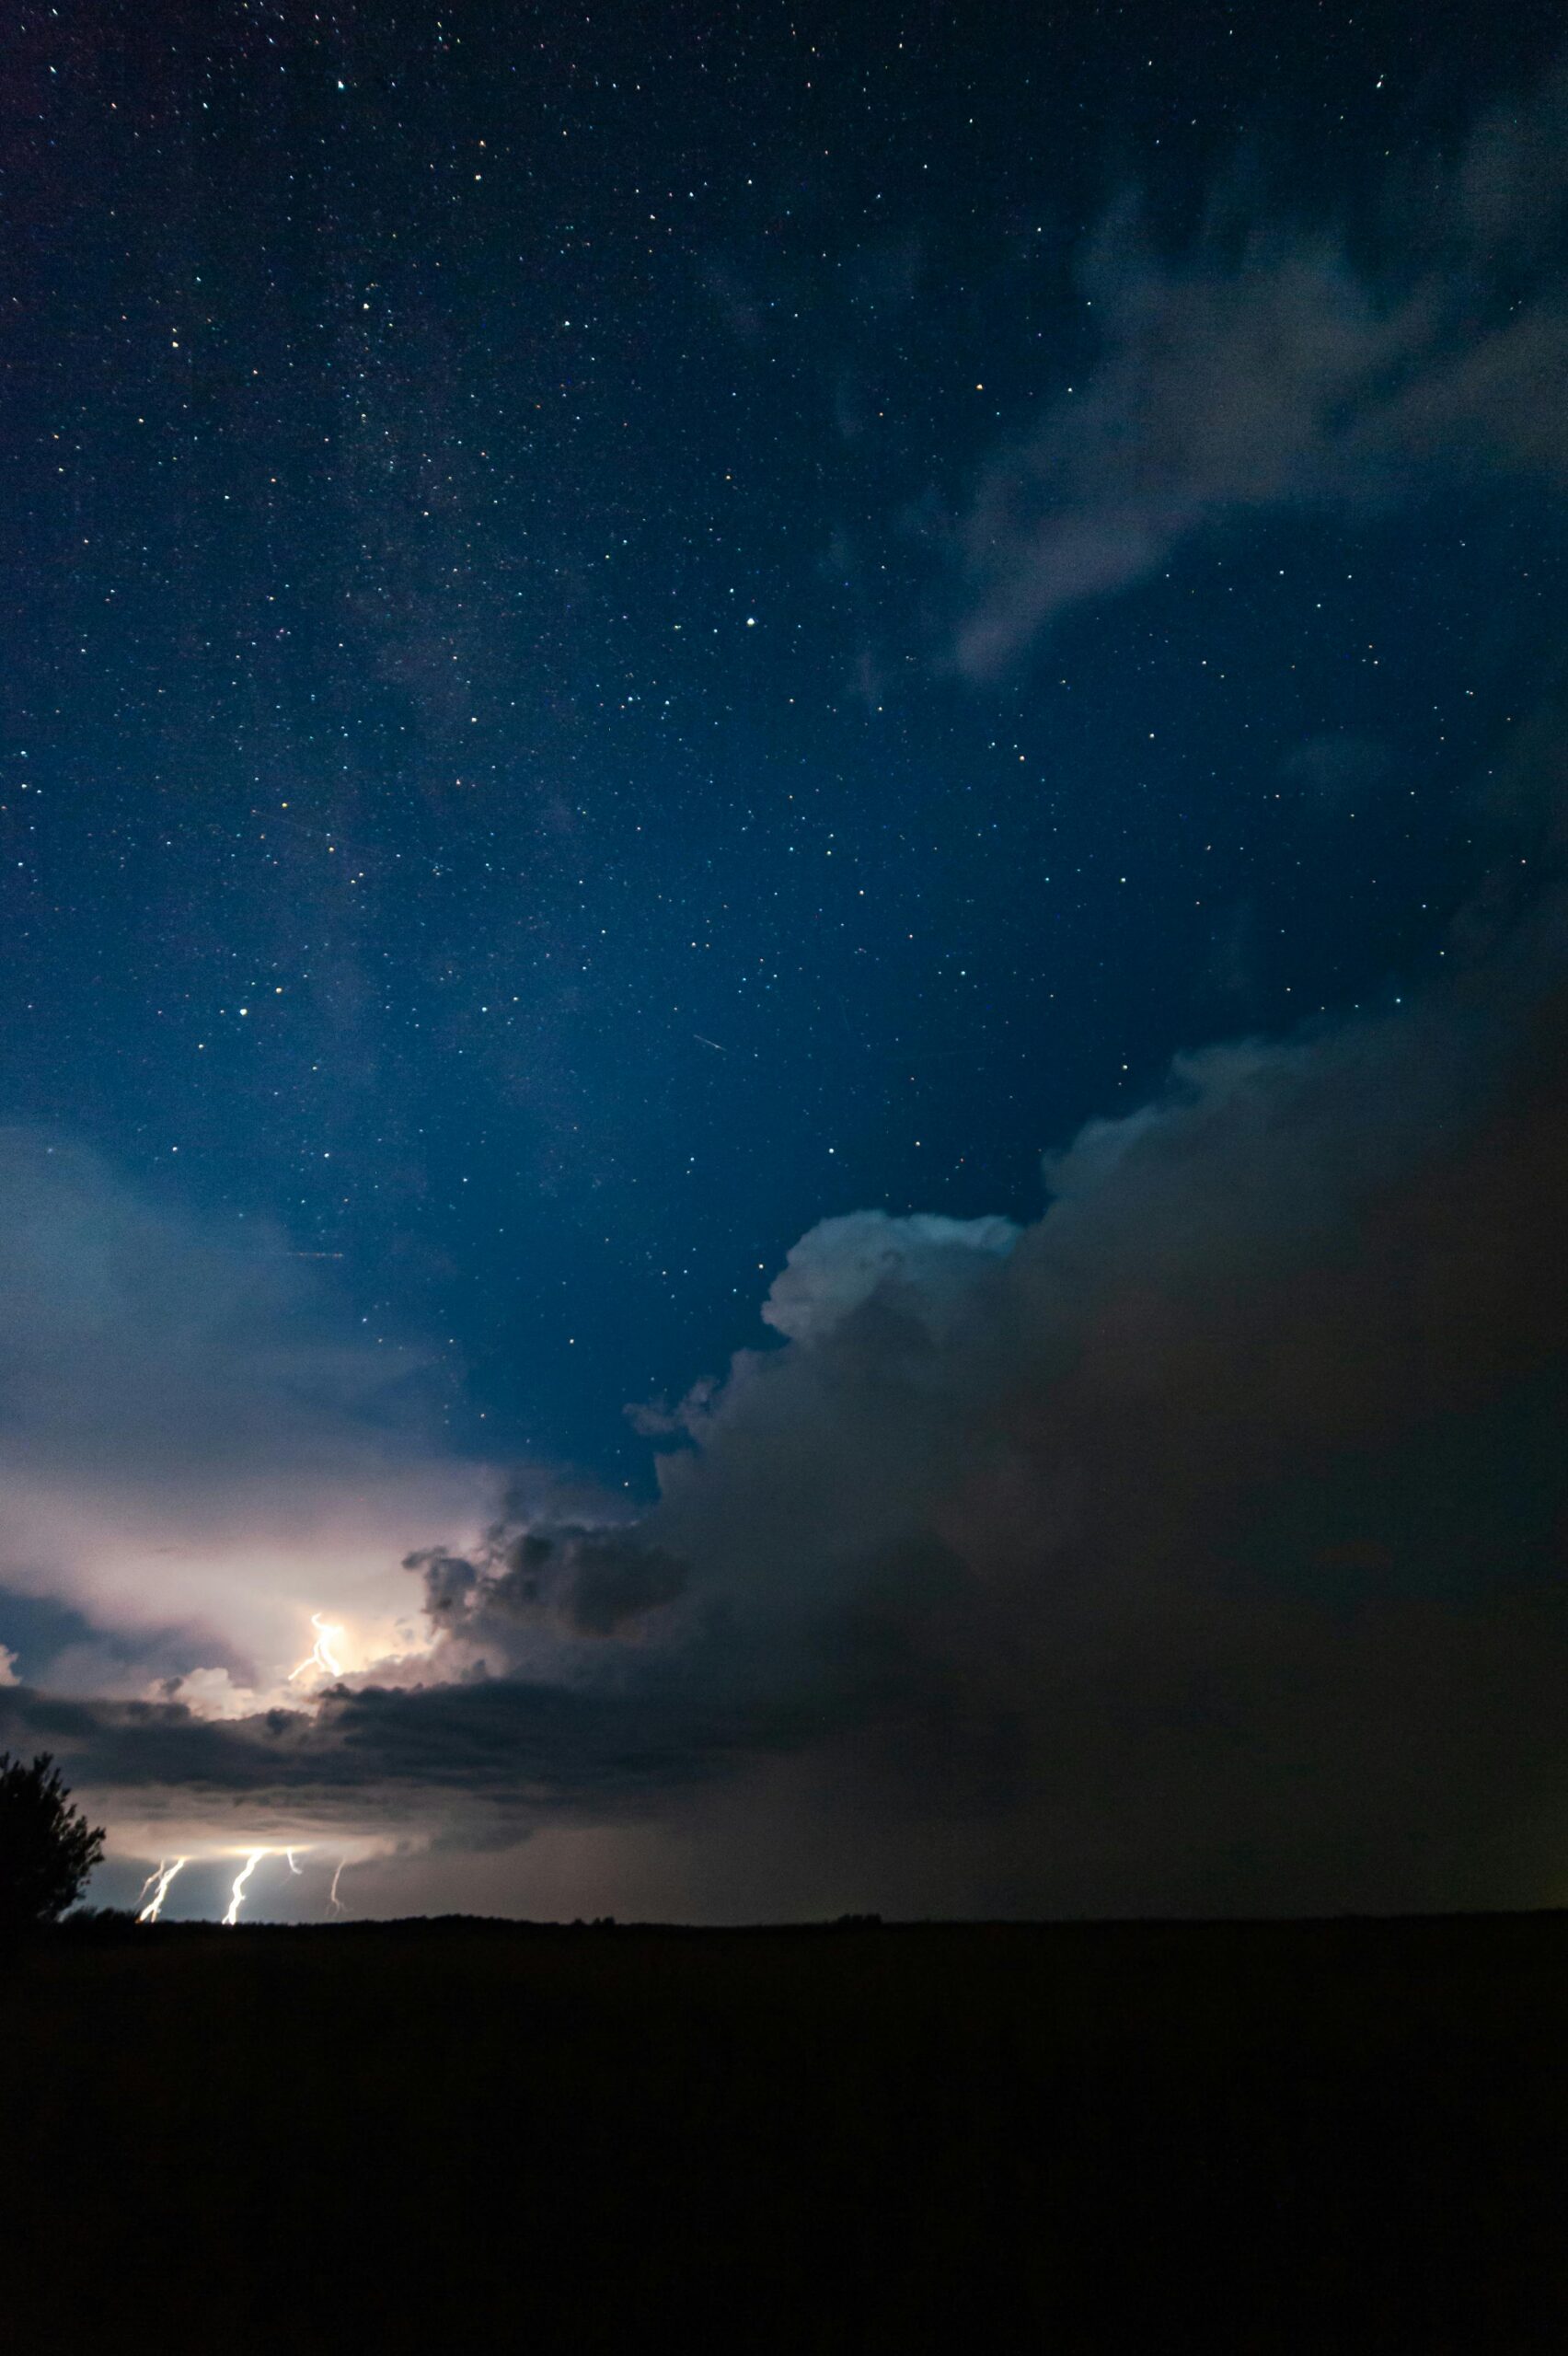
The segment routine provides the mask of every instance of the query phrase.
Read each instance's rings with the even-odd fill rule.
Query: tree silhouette
[[[75,1900],[103,1854],[104,1829],[92,1827],[73,1805],[50,1753],[37,1756],[30,1766],[0,1751],[0,1933],[56,1920]]]

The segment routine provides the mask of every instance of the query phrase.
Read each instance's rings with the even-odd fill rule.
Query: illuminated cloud
[[[98,1158],[57,1138],[15,1128],[0,1134],[0,1289],[8,1304],[0,1402],[0,1585],[35,1633],[12,1638],[20,1675],[81,1692],[179,1691],[189,1703],[230,1714],[282,1695],[314,1638],[310,1614],[326,1609],[342,1623],[351,1665],[421,1643],[425,1634],[398,1564],[415,1533],[479,1523],[491,1484],[484,1471],[439,1457],[417,1359],[352,1340],[341,1307],[274,1231],[203,1220],[137,1197]]]

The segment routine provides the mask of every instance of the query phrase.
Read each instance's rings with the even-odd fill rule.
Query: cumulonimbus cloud
[[[1500,897],[1512,853],[1477,898],[1437,981],[1378,1014],[1182,1058],[1162,1095],[1129,1117],[1091,1125],[1047,1164],[1048,1205],[1030,1224],[861,1213],[817,1227],[792,1251],[764,1307],[775,1334],[671,1417],[658,1504],[618,1524],[522,1490],[480,1542],[419,1551],[401,1576],[422,1596],[429,1641],[397,1676],[361,1671],[303,1703],[219,1724],[173,1700],[65,1698],[0,1689],[0,1738],[49,1742],[108,1806],[255,1823],[440,1827],[445,1839],[491,1842],[545,1825],[684,1824],[728,1787],[750,1796],[720,1840],[751,1888],[808,1909],[855,1888],[869,1902],[1021,1911],[1541,1903],[1559,1894],[1557,1796],[1568,1766],[1568,1273],[1560,1242],[1568,1173],[1564,902],[1556,884]],[[1531,755],[1538,872],[1564,806],[1543,728]],[[801,1859],[788,1888],[757,1862],[772,1850]]]

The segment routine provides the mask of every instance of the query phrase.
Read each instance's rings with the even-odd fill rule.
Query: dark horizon
[[[440,2344],[453,2333],[502,2345],[520,2325],[545,2346],[623,2350],[668,2315],[746,2349],[895,2350],[1049,2343],[1084,2352],[1138,2345],[1286,2350],[1551,2348],[1567,2310],[1562,2236],[1565,1916],[1437,1923],[639,1932],[372,1925],[334,1942],[316,1924],[52,1938],[12,1951],[0,1984],[8,2037],[7,2120],[29,2164],[16,2171],[7,2311],[28,2344],[88,2348],[144,2313],[170,2350],[209,2346],[215,2313],[236,2350]],[[432,2202],[455,2187],[458,2233],[432,2233]]]

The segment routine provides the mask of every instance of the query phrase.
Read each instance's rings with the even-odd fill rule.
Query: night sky
[[[0,1743],[52,1750],[111,1828],[105,1899],[185,1854],[167,1911],[215,1913],[253,1851],[252,1912],[321,1915],[340,1860],[358,1911],[1055,1913],[1560,1903],[1568,1899],[1562,708],[1568,550],[1568,81],[1556,8],[721,9],[76,5],[14,13],[0,65],[5,660],[0,668],[0,1279],[11,1306],[0,1380]]]

